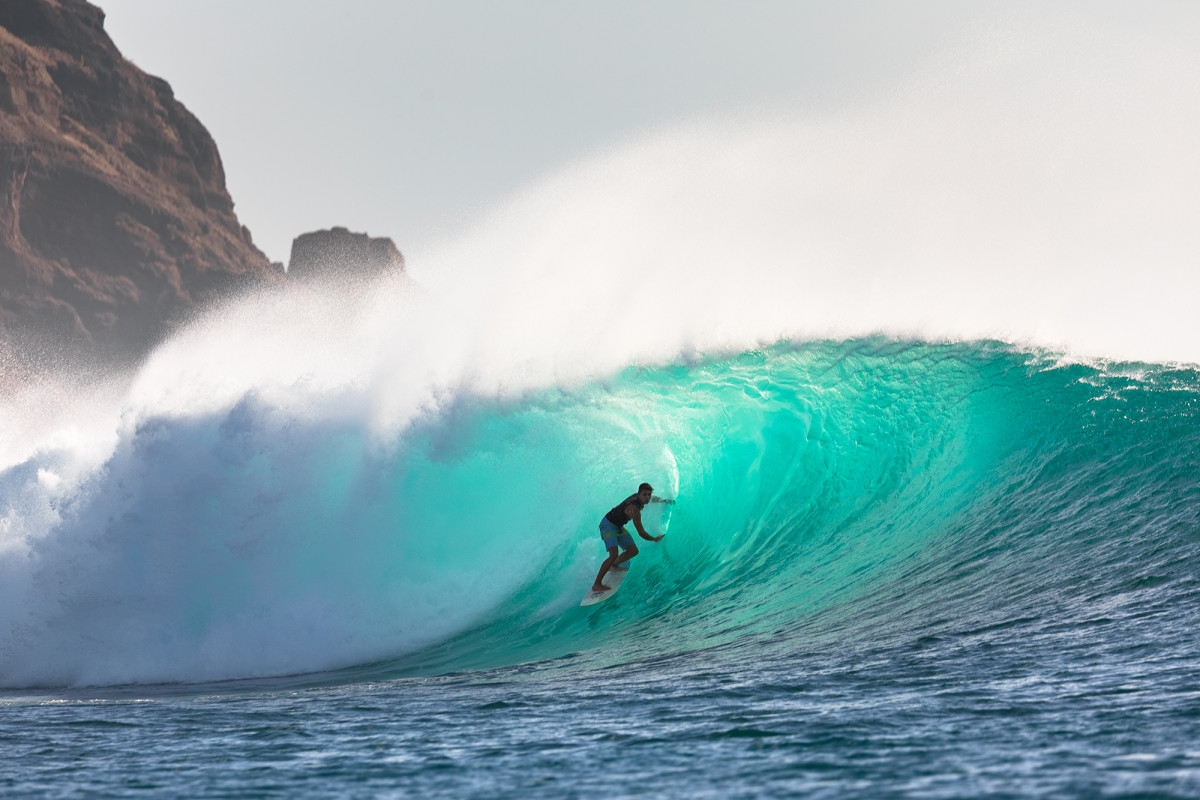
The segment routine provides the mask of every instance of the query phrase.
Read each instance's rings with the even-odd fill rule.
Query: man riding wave
[[[673,500],[666,500],[653,496],[653,487],[648,483],[641,483],[637,492],[615,506],[602,519],[599,526],[602,539],[609,555],[602,565],[592,588],[593,591],[607,591],[610,587],[604,584],[603,580],[610,570],[628,570],[623,564],[638,554],[638,549],[631,535],[623,527],[632,521],[639,535],[645,540],[659,542],[664,535],[652,536],[646,532],[641,519],[641,510],[651,502],[673,503]],[[618,555],[618,546],[621,551]]]

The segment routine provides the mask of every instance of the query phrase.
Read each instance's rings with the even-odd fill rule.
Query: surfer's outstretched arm
[[[629,506],[632,512],[629,516],[634,524],[636,529],[641,537],[647,540],[656,542],[662,539],[664,535],[654,536],[647,533],[642,524],[640,510],[633,506]]]

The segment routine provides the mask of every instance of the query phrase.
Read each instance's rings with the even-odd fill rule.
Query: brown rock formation
[[[1,0],[0,5],[0,338],[27,331],[67,338],[86,351],[107,356],[136,357],[162,335],[168,325],[208,298],[249,282],[280,279],[282,275],[254,245],[249,232],[236,219],[216,145],[201,123],[175,99],[170,86],[124,59],[103,29],[104,12],[84,0]]]
[[[313,277],[356,278],[367,277],[383,272],[405,270],[404,256],[389,237],[372,238],[365,233],[354,233],[343,227],[334,228],[302,234],[293,240],[288,268],[288,279]]]

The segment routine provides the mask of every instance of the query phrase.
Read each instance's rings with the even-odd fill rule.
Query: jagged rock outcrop
[[[146,74],[123,57],[103,29],[104,12],[84,0],[1,0],[0,5],[0,338],[28,331],[64,337],[93,354],[135,358],[164,333],[166,327],[205,300],[248,283],[281,280],[282,273],[254,246],[250,233],[236,218],[216,145],[202,124],[175,98],[168,82]]]
[[[302,234],[293,240],[288,267],[288,279],[325,278],[361,278],[392,271],[403,271],[405,266],[404,257],[391,238],[385,237],[372,238],[367,233],[354,233],[343,227],[334,228]]]

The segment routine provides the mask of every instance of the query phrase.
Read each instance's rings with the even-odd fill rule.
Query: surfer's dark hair
[[[653,487],[648,483],[642,483],[638,488],[639,493],[644,490],[653,491]]]

